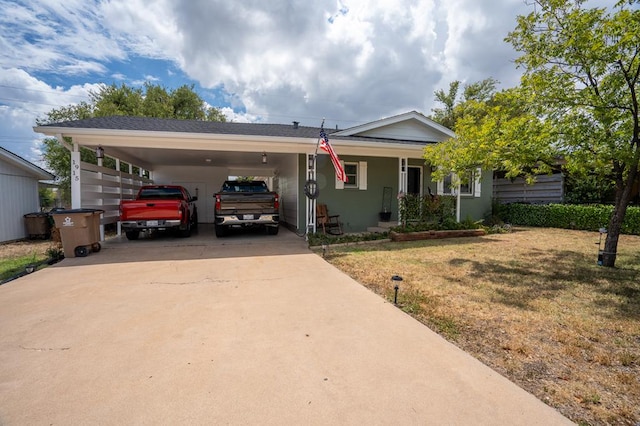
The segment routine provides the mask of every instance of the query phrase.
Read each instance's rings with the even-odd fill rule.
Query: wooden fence
[[[564,201],[564,177],[560,172],[552,175],[541,175],[536,177],[536,182],[530,185],[522,178],[517,178],[513,180],[501,178],[493,180],[493,192],[494,198],[501,203],[525,202],[535,204],[560,203]]]

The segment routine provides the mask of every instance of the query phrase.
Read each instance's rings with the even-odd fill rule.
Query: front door
[[[416,166],[408,166],[407,185],[407,193],[410,194],[419,196],[422,195],[422,167]]]

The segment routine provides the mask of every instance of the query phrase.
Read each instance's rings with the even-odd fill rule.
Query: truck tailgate
[[[137,201],[133,200],[131,201],[123,201],[121,205],[121,220],[130,220],[169,219],[181,219],[181,212],[180,210],[181,202],[177,200],[151,200]]]
[[[222,193],[220,196],[220,212],[228,214],[243,213],[243,212],[256,214],[261,213],[274,213],[274,209],[275,195],[272,193],[242,193],[226,194]]]

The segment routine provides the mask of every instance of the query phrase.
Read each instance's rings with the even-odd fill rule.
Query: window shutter
[[[342,190],[340,189],[344,189],[344,182],[338,179],[337,174],[335,174],[335,189]],[[340,161],[342,167],[344,170],[344,161]],[[335,173],[335,170],[334,171]]]
[[[359,162],[358,178],[359,182],[358,182],[360,191],[361,190],[367,190],[367,162],[363,161]]]
[[[474,197],[481,197],[481,182],[482,172],[481,168],[477,168],[475,172]]]

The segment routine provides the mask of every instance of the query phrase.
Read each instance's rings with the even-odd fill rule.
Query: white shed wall
[[[223,183],[227,178],[229,172],[226,167],[195,167],[173,166],[159,166],[153,170],[153,180],[155,184],[165,184],[182,185],[190,192],[192,196],[197,195],[198,197],[196,204],[198,211],[198,218],[200,223],[214,223],[214,205],[213,194],[219,191]]]
[[[27,236],[23,215],[25,214],[39,211],[38,180],[17,167],[0,160],[0,242],[22,239]]]

